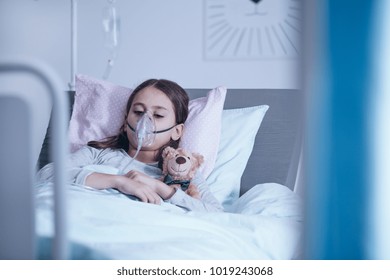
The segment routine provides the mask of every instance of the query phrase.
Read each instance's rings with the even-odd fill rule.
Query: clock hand
[[[262,16],[268,14],[264,12],[263,13],[259,13],[258,11],[258,7],[257,3],[258,4],[263,0],[249,0],[255,4],[254,8],[254,12],[249,14],[246,14],[250,16],[257,15],[258,15]]]

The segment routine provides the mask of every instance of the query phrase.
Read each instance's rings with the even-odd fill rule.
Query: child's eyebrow
[[[162,106],[156,105],[157,106],[153,106],[151,107],[155,110],[157,110],[161,109],[165,110],[169,111],[168,110],[167,108]],[[134,103],[134,106],[141,106],[145,108],[146,108],[145,104],[141,102],[136,102],[138,103]]]
[[[162,106],[155,106],[151,107],[158,110],[159,109],[167,110],[168,112],[168,109]]]

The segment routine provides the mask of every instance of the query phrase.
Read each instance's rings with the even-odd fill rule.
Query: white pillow
[[[210,187],[211,191],[215,196],[225,207],[229,205],[239,197],[241,178],[253,149],[256,135],[266,112],[270,106],[261,104],[260,106],[223,110],[222,117],[222,124],[221,137],[215,166],[211,174],[206,180]]]

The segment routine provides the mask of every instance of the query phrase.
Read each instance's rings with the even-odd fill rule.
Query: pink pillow
[[[70,147],[71,152],[74,152],[92,140],[100,140],[117,134],[124,120],[127,101],[132,91],[131,89],[121,86],[115,85],[109,82],[100,80],[83,75],[76,75],[76,91],[72,114],[69,127]]]
[[[69,132],[71,152],[74,152],[92,140],[100,140],[117,134],[124,119],[126,113],[125,111],[128,98],[132,91],[131,89],[84,75],[76,75],[76,92],[72,116],[70,121]],[[189,115],[185,125],[185,131],[179,146],[193,152],[201,153],[205,157],[205,162],[202,166],[201,171],[206,179],[214,167],[219,146],[219,142],[221,133],[221,124],[222,112],[226,94],[226,88],[222,87],[218,87],[210,91],[206,97],[198,98],[190,101],[189,108]]]
[[[213,169],[215,164],[220,141],[222,112],[227,91],[225,87],[218,87],[209,91],[206,97],[198,98],[190,101],[189,108],[189,115],[187,120],[185,123],[185,130],[180,142],[180,147],[202,154],[206,159],[200,170],[205,178],[209,176]]]

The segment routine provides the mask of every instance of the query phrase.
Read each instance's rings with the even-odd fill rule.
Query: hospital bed
[[[28,139],[34,132],[29,130],[30,111],[26,102],[12,97],[12,93],[0,95],[0,127],[2,132],[1,147],[0,221],[3,231],[0,237],[1,247],[0,259],[46,259],[50,258],[81,259],[293,259],[301,256],[302,223],[301,198],[294,192],[301,154],[303,98],[301,91],[284,89],[227,89],[221,120],[218,156],[209,178],[211,191],[215,182],[220,182],[216,196],[224,205],[226,213],[200,213],[183,211],[171,205],[156,206],[130,200],[120,194],[95,191],[64,183],[65,169],[58,163],[55,183],[37,186],[32,173],[36,165],[40,168],[49,162],[63,162],[67,150],[66,131],[72,124],[73,109],[78,101],[78,92],[63,91],[57,87],[48,87],[54,93],[52,118],[37,163],[21,155],[29,155]],[[224,188],[224,174],[235,173],[240,180],[228,193]],[[192,101],[205,98],[212,89],[186,89]],[[52,77],[50,71],[39,71],[38,77],[50,85]],[[233,146],[227,137],[235,137],[238,144]],[[242,142],[249,143],[240,150],[234,150]],[[2,71],[10,71],[10,65],[3,65]],[[92,83],[110,83],[91,78]],[[16,175],[11,176],[12,170],[18,170]],[[225,162],[217,162],[224,156]],[[213,176],[217,168],[219,173]]]

